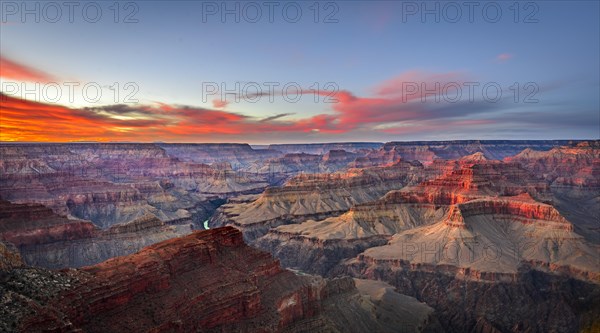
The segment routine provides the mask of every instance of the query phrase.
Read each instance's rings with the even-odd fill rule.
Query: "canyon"
[[[600,328],[600,140],[501,141],[466,140],[462,141],[363,143],[291,144],[254,147],[245,144],[89,143],[0,143],[0,271],[3,318],[14,317],[5,331],[83,331],[214,332],[298,332],[306,331],[357,332],[570,332],[591,331]]]
[[[150,246],[135,254],[111,259],[100,264],[75,270],[53,271],[23,267],[14,264],[3,271],[1,308],[4,330],[35,332],[50,329],[55,332],[83,331],[88,332],[221,332],[225,331],[246,332],[301,332],[316,331],[339,332],[395,332],[402,326],[421,332],[440,332],[439,324],[432,315],[433,309],[413,298],[395,293],[390,286],[380,282],[342,278],[329,280],[314,276],[298,275],[281,268],[269,254],[244,245],[241,232],[231,227],[201,231]],[[382,314],[389,318],[385,323],[377,319]]]

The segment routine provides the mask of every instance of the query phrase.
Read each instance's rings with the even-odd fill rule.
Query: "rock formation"
[[[418,163],[399,162],[391,166],[355,169],[329,174],[302,174],[291,179],[284,186],[277,188],[268,188],[259,196],[255,198],[248,198],[248,202],[236,202],[221,206],[210,222],[211,226],[233,225],[244,232],[245,239],[250,241],[265,234],[269,229],[280,225],[298,223],[311,219],[320,219],[341,214],[356,204],[375,200],[391,189],[401,188],[411,182],[415,182],[421,175],[422,166]]]
[[[586,327],[597,327],[600,304],[594,297],[600,295],[600,247],[579,233],[579,221],[572,221],[552,204],[560,201],[549,181],[525,169],[519,162],[490,160],[480,152],[463,157],[452,163],[439,163],[440,176],[423,180],[419,184],[390,191],[376,200],[354,204],[346,213],[320,220],[314,219],[299,224],[281,225],[270,230],[253,244],[272,253],[286,266],[330,276],[345,275],[387,281],[402,293],[413,296],[435,308],[442,325],[450,332],[560,331],[575,332]],[[518,307],[506,307],[506,299],[516,300]],[[527,318],[542,318],[533,322]],[[540,306],[538,299],[546,300]],[[564,211],[573,211],[565,206]]]
[[[182,238],[177,238],[150,246],[135,254],[112,259],[100,264],[78,270],[54,271],[26,268],[11,268],[2,274],[0,314],[3,319],[2,331],[29,332],[45,331],[64,332],[80,331],[89,332],[307,332],[396,332],[401,323],[417,332],[441,332],[431,308],[409,297],[396,294],[388,285],[366,281],[356,282],[350,278],[327,280],[316,276],[298,275],[280,268],[277,262],[268,254],[245,245],[241,233],[233,228],[228,227],[197,232]]]
[[[381,149],[388,150],[395,148],[399,152],[403,159],[418,160],[425,164],[436,158],[449,160],[456,159],[479,152],[489,159],[501,160],[503,158],[515,155],[527,148],[545,151],[558,146],[575,145],[581,142],[576,140],[545,140],[541,141],[529,140],[458,140],[454,141],[433,141],[391,142],[385,144]]]
[[[600,207],[600,146],[598,141],[468,141],[276,145],[255,148],[242,144],[0,144],[0,197],[0,218],[1,318],[16,318],[4,324],[5,330],[101,331],[261,331],[266,332],[335,331],[404,331],[491,332],[576,332],[600,328],[600,230],[598,226]],[[296,274],[283,269],[268,254],[244,245],[243,241],[273,254],[285,266],[301,271]],[[52,268],[91,266],[75,270],[49,271],[26,264]],[[209,227],[235,226],[191,234],[193,228],[202,229],[206,220]],[[99,262],[112,257],[127,255],[166,238],[136,254]],[[336,279],[307,276],[309,272]]]
[[[260,192],[269,184],[263,178],[194,162],[186,162],[170,156],[159,146],[152,144],[102,144],[98,143],[48,144],[13,144],[5,143],[0,146],[0,194],[2,199],[17,203],[37,203],[49,207],[57,213],[91,221],[103,228],[119,223],[126,223],[147,214],[153,214],[166,223],[193,223],[199,226],[213,213],[214,203],[233,195]]]
[[[357,142],[343,142],[341,143],[325,143],[303,144],[271,144],[268,148],[272,150],[280,151],[284,153],[302,153],[323,155],[332,150],[344,150],[348,152],[357,152],[361,150],[370,150],[382,148],[383,143]]]
[[[391,190],[375,200],[355,204],[346,212],[338,216],[291,225],[285,225],[269,230],[264,237],[257,240],[256,245],[274,254],[286,266],[326,275],[341,259],[353,257],[370,247],[383,245],[394,235],[403,231],[440,222],[446,217],[451,206],[480,198],[495,198],[499,196],[513,196],[526,193],[545,200],[550,194],[546,183],[537,179],[515,164],[483,160],[477,157],[473,158],[466,158],[458,162],[458,167],[434,179],[425,180],[414,186]]]
[[[177,225],[169,226],[153,215],[146,215],[124,224],[118,224],[103,230],[89,221],[76,219],[70,219],[56,214],[50,209],[38,204],[13,204],[0,200],[0,240],[15,246],[19,251],[25,263],[29,265],[50,268],[78,267],[98,263],[110,258],[133,253],[148,245],[171,238],[191,233],[190,225]]]
[[[506,158],[507,161],[518,163],[548,182],[554,196],[554,205],[562,214],[575,224],[576,231],[585,237],[590,242],[600,245],[600,230],[597,223],[600,218],[600,141],[586,141],[574,145],[555,147],[547,151],[541,151],[530,149],[526,149],[515,156]]]

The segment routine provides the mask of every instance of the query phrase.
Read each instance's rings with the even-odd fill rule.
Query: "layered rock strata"
[[[14,268],[3,273],[1,315],[8,320],[2,323],[4,331],[27,332],[47,331],[62,332],[82,331],[87,332],[298,332],[318,331],[323,332],[396,332],[400,323],[408,325],[416,332],[441,332],[431,308],[411,298],[396,294],[389,286],[358,281],[358,290],[353,279],[347,278],[328,280],[319,277],[295,274],[282,268],[266,253],[246,246],[239,231],[229,227],[195,233],[153,245],[133,255],[115,258],[94,266],[58,272],[27,268]]]
[[[114,225],[108,229],[102,230],[90,221],[67,218],[56,214],[50,209],[41,205],[31,204],[14,204],[4,201],[0,201],[0,240],[9,243],[15,247],[28,265],[49,268],[79,267],[98,263],[110,258],[133,253],[148,245],[171,238],[191,233],[191,224],[169,226],[153,215],[145,215],[127,223]]]
[[[211,226],[233,225],[243,231],[246,240],[251,241],[263,235],[270,229],[279,225],[300,223],[310,219],[320,219],[341,214],[356,204],[375,200],[390,190],[401,188],[407,184],[418,181],[422,175],[422,166],[418,163],[399,162],[391,166],[356,169],[331,174],[297,175],[280,188],[269,188],[256,198],[249,198],[247,202],[233,202],[221,206],[210,222]]]

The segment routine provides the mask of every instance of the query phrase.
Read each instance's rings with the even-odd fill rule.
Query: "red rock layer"
[[[183,226],[168,226],[155,216],[150,214],[142,216],[125,224],[115,225],[103,231],[90,221],[71,219],[56,214],[49,208],[36,204],[14,204],[0,200],[0,241],[5,241],[17,247],[28,265],[50,268],[79,267],[100,262],[114,256],[129,254],[134,252],[147,245],[173,237],[189,233],[191,228]]]
[[[481,215],[501,215],[510,216],[512,221],[521,219],[522,222],[529,223],[528,221],[539,220],[539,223],[545,223],[552,222],[547,227],[564,230],[573,231],[573,225],[564,218],[553,206],[536,202],[526,194],[515,197],[495,199],[487,199],[475,200],[458,205],[460,211],[463,217],[469,217]]]
[[[532,149],[526,149],[515,156],[506,158],[507,161],[516,162],[521,164],[526,168],[550,181],[555,185],[562,186],[575,186],[592,188],[596,188],[600,187],[600,141],[589,141],[580,143],[574,147],[567,146],[554,148],[548,151],[536,151]]]
[[[327,281],[319,277],[301,276],[280,268],[278,262],[267,253],[246,246],[239,231],[230,227],[192,233],[185,237],[173,239],[148,247],[133,255],[115,258],[94,266],[86,267],[77,273],[77,282],[51,299],[45,307],[37,307],[34,315],[27,315],[19,321],[18,331],[27,332],[50,330],[54,332],[70,332],[79,330],[90,332],[282,332],[291,327],[311,327],[317,331],[330,331],[342,328],[333,326],[324,316],[336,316],[336,309],[327,314],[323,313],[325,303],[331,298],[344,304],[354,304],[357,293],[352,279],[348,278]],[[354,331],[361,327],[378,330],[376,323],[370,315],[355,304],[357,311],[344,331]],[[349,296],[344,300],[335,298],[345,294]]]
[[[92,237],[95,232],[99,231],[97,227],[90,222],[86,221],[69,220],[66,218],[57,215],[50,209],[41,205],[33,204],[12,204],[8,202],[0,200],[0,239],[11,243],[18,247],[60,241],[88,238]]]
[[[549,187],[545,182],[539,180],[515,163],[504,163],[496,161],[476,161],[469,160],[461,162],[460,167],[434,179],[427,180],[416,186],[400,191],[394,191],[387,194],[382,200],[391,203],[410,203],[448,205],[463,203],[473,199],[488,196],[512,196],[524,193],[529,193],[537,197],[545,198],[549,192]]]

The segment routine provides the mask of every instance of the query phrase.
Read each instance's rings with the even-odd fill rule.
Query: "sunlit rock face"
[[[281,187],[273,187],[266,190],[259,196],[244,198],[243,202],[235,201],[220,207],[211,220],[210,225],[219,226],[231,224],[242,230],[246,239],[250,241],[265,234],[269,229],[280,225],[300,223],[310,219],[321,219],[332,216],[340,215],[354,205],[375,200],[390,190],[396,188],[400,188],[422,177],[422,166],[417,162],[400,162],[390,166],[355,169],[328,174],[309,174],[299,175],[291,179]]]
[[[409,325],[416,332],[442,332],[441,327],[433,315],[432,308],[409,297],[397,294],[392,287],[384,283],[344,278],[329,280],[315,276],[297,275],[279,267],[278,262],[268,254],[245,245],[241,233],[232,227],[197,232],[150,246],[135,254],[109,260],[103,263],[81,269],[56,272],[38,269],[12,267],[5,271],[1,290],[15,299],[9,308],[3,298],[0,313],[7,320],[2,323],[4,331],[29,332],[51,330],[62,332],[81,330],[87,332],[237,332],[241,331],[262,332],[304,332],[308,331],[357,332],[396,332],[399,325]]]
[[[600,305],[594,298],[600,294],[599,246],[597,222],[600,209],[597,181],[598,141],[585,142],[567,142],[564,147],[546,143],[520,150],[501,143],[483,145],[476,143],[455,147],[450,143],[433,143],[432,147],[396,145],[377,156],[407,156],[424,164],[417,179],[391,189],[377,199],[352,203],[346,211],[321,218],[309,216],[291,222],[285,217],[271,221],[267,233],[253,240],[253,244],[274,254],[284,266],[329,276],[346,275],[387,281],[403,292],[416,297],[439,310],[438,319],[452,331],[532,331],[536,332],[555,331],[574,332],[599,325],[595,320]],[[257,199],[241,203],[233,202],[221,208],[230,213],[229,220],[235,226],[237,221],[245,220],[240,230],[247,231],[247,225],[260,224],[262,220],[235,213],[236,209],[252,207]],[[518,302],[519,306],[507,308],[499,290]],[[553,304],[537,305],[539,297],[552,300]],[[554,288],[556,284],[572,286],[566,289]],[[446,289],[457,297],[446,297]],[[331,182],[321,181],[320,188]],[[531,317],[543,319],[531,321]]]
[[[548,182],[554,196],[554,206],[571,221],[575,224],[575,230],[582,235],[589,241],[596,244],[600,244],[600,230],[597,222],[599,218],[600,206],[600,141],[586,141],[575,145],[555,147],[547,151],[540,151],[532,149],[526,149],[517,155],[505,158],[508,161],[515,162]]]
[[[539,141],[533,140],[457,140],[455,141],[424,141],[402,142],[390,142],[385,144],[382,149],[387,150],[396,149],[403,159],[413,159],[418,160],[426,164],[431,161],[437,158],[442,159],[456,159],[479,152],[481,152],[486,158],[500,160],[506,157],[515,155],[528,148],[540,151],[545,151],[560,146],[570,146],[575,145],[580,141],[572,140],[543,140]]]
[[[476,239],[480,243],[484,236],[480,234],[474,235],[465,220],[490,218],[499,220],[492,229],[484,229],[498,246],[524,240],[525,235],[513,235],[504,239],[496,238],[497,233],[504,234],[508,231],[527,233],[527,228],[531,229],[527,236],[532,240],[534,235],[542,240],[549,236],[541,231],[548,226],[550,234],[561,230],[567,233],[562,236],[557,235],[557,242],[563,238],[584,241],[580,235],[573,234],[574,225],[568,221],[550,204],[552,195],[548,185],[516,164],[482,159],[480,155],[476,154],[462,159],[458,162],[459,168],[439,177],[423,181],[416,185],[390,191],[377,200],[356,204],[345,213],[322,220],[315,220],[293,225],[285,225],[272,229],[255,244],[274,253],[284,265],[324,274],[330,271],[343,259],[353,257],[370,247],[384,245],[399,235],[418,230],[422,227],[439,226],[435,228],[425,228],[428,234],[440,233],[438,238],[419,240],[423,243],[437,243],[447,238],[454,239],[463,233],[466,241]],[[589,255],[594,250],[581,243]],[[594,269],[589,257],[586,269]],[[513,270],[518,266],[520,258],[515,258]],[[551,257],[545,257],[541,262],[550,262]]]
[[[52,326],[90,331],[103,320],[112,331],[310,331],[398,331],[399,319],[411,325],[406,331],[487,332],[577,332],[598,328],[600,315],[600,230],[597,223],[600,210],[600,143],[596,141],[447,141],[443,142],[410,142],[289,145],[254,148],[235,144],[186,145],[170,144],[1,144],[0,177],[0,249],[2,270],[9,272],[10,294],[28,304],[27,299],[44,299],[40,316],[28,316],[29,308],[2,307],[16,312],[7,314],[23,332]],[[57,272],[26,267],[30,265],[50,268],[92,266],[75,271]],[[16,287],[25,281],[35,281],[27,293]],[[81,309],[93,309],[94,318],[83,315]],[[47,292],[40,294],[37,286],[47,282]],[[278,265],[300,271],[296,276]],[[206,233],[195,233],[193,229],[208,229]],[[269,251],[275,259],[255,248]],[[327,279],[302,274],[319,274]]]

